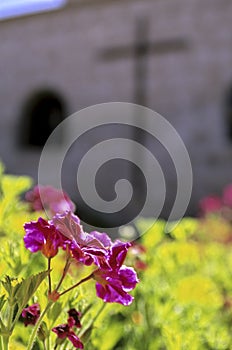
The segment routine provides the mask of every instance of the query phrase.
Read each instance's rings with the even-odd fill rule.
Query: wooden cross
[[[135,41],[134,45],[128,45],[115,47],[104,49],[101,53],[101,58],[105,61],[113,61],[121,59],[132,58],[134,59],[134,103],[145,106],[147,105],[147,92],[148,70],[148,57],[152,54],[159,55],[170,54],[176,52],[182,52],[188,50],[188,42],[183,38],[160,40],[152,42],[149,39],[149,20],[144,16],[137,19],[135,29]],[[141,181],[135,174],[132,167],[131,172],[131,179],[133,179],[134,187],[134,194],[138,201],[135,200],[135,204],[140,201],[142,185]],[[141,129],[133,128],[133,133],[132,138],[140,144],[146,145],[146,134]],[[135,154],[135,159],[142,155]],[[135,114],[135,118],[141,118],[141,115],[137,116]]]
[[[188,49],[188,45],[187,40],[183,38],[169,39],[152,42],[149,41],[149,22],[147,17],[141,17],[137,19],[135,29],[135,37],[136,39],[134,45],[128,45],[115,47],[104,49],[101,53],[101,58],[106,61],[114,61],[119,59],[134,58],[135,63],[134,68],[134,102],[141,105],[147,105],[146,97],[148,70],[148,60],[149,55],[154,54],[159,55],[170,54],[175,52],[179,52]]]

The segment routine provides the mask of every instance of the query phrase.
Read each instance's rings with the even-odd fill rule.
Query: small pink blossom
[[[52,331],[56,334],[59,339],[66,339],[66,338],[70,340],[75,348],[79,349],[83,349],[84,348],[83,344],[77,335],[73,332],[73,327],[81,328],[81,326],[80,319],[81,315],[77,310],[73,308],[68,311],[68,321],[66,324],[62,324],[56,327],[52,328]]]
[[[224,205],[228,207],[232,208],[232,184],[229,185],[224,188],[222,199]]]
[[[32,305],[23,309],[22,314],[23,319],[25,327],[26,326],[31,325],[35,325],[40,315],[40,307],[38,303],[36,303]]]
[[[204,215],[209,214],[207,213],[218,212],[221,210],[222,206],[222,201],[220,198],[220,197],[212,195],[213,196],[209,196],[202,199],[199,204],[201,214]]]
[[[66,193],[60,190],[56,189],[51,186],[47,186],[37,185],[32,190],[27,193],[25,197],[27,201],[31,204],[32,209],[36,211],[48,210],[52,216],[58,213],[62,213],[68,210],[74,212],[75,210],[75,205]]]

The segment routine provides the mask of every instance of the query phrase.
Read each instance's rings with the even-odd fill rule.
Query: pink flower
[[[68,324],[62,324],[56,327],[52,328],[52,331],[57,334],[58,338],[63,339],[67,338],[70,331],[70,328]]]
[[[133,302],[133,297],[127,293],[134,289],[136,285],[139,281],[137,275],[135,271],[132,267],[128,267],[123,265],[130,243],[124,243],[120,241],[116,241],[110,249],[108,259],[108,268],[100,268],[94,272],[94,277],[97,282],[96,285],[96,291],[98,296],[106,302],[116,302],[125,305],[129,305]]]
[[[70,340],[75,348],[79,349],[83,349],[84,348],[83,344],[77,335],[73,332],[73,327],[81,328],[80,320],[81,314],[75,309],[73,308],[68,311],[69,318],[68,316],[68,321],[66,324],[62,324],[52,329],[53,332],[56,333],[59,339],[66,339],[66,338]]]
[[[229,185],[224,188],[223,195],[223,199],[222,197],[223,203],[224,205],[232,208],[232,184]]]
[[[63,324],[56,327],[52,328],[52,331],[57,334],[58,338],[62,339],[66,339],[66,338],[70,340],[75,348],[79,349],[83,349],[84,347],[82,342],[81,341],[72,330],[69,326],[68,324]]]
[[[98,266],[98,268],[93,275],[97,282],[96,287],[97,295],[106,302],[117,302],[127,306],[132,302],[133,298],[128,292],[135,288],[135,285],[139,282],[136,273],[133,268],[124,266],[123,263],[126,257],[128,249],[132,245],[129,243],[124,243],[118,240],[113,244],[110,238],[104,233],[100,233],[96,231],[89,233],[84,232],[79,220],[80,219],[70,212],[56,215],[53,219],[52,222],[56,228],[64,237],[67,246],[76,260],[86,265],[90,265],[93,263]]]
[[[205,215],[212,212],[217,212],[221,210],[222,206],[222,202],[220,198],[220,197],[211,195],[213,196],[209,196],[202,199],[199,204],[200,210],[202,215]]]
[[[40,217],[37,222],[33,221],[29,223],[24,224],[24,228],[26,232],[24,239],[25,247],[34,253],[34,252],[41,251],[44,256],[48,258],[54,257],[58,252],[58,248],[63,247],[64,241],[63,243],[62,235],[56,230],[55,226],[51,224],[47,221]]]
[[[76,326],[74,327],[81,328],[81,323],[80,321],[81,315],[82,314],[75,309],[73,308],[68,311],[69,318],[68,316],[68,325],[71,327]]]
[[[73,256],[77,261],[82,263],[86,265],[90,265],[94,263],[99,266],[105,265],[106,257],[108,252],[105,246],[104,247],[104,242],[108,242],[105,234],[102,234],[102,236],[100,239],[96,232],[91,234],[84,232],[83,228],[80,224],[80,219],[71,212],[67,212],[63,214],[58,214],[52,218],[52,222],[58,231],[63,235],[63,239],[66,243],[70,250]]]
[[[76,207],[69,197],[65,192],[56,189],[51,186],[47,186],[37,185],[34,189],[28,192],[25,197],[28,202],[31,203],[32,209],[36,211],[47,210],[53,215],[57,213],[62,213],[68,210],[74,212]]]
[[[24,308],[22,312],[22,316],[24,320],[24,325],[26,326],[31,325],[35,325],[40,315],[40,307],[38,303],[36,303],[26,308]]]

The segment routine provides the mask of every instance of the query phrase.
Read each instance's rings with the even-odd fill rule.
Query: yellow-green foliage
[[[32,181],[29,177],[23,176],[15,176],[4,174],[3,166],[0,164],[0,263],[0,336],[2,331],[2,321],[8,318],[9,308],[7,304],[10,294],[4,286],[5,276],[8,275],[7,280],[14,278],[11,282],[12,287],[19,285],[24,279],[25,291],[25,296],[23,291],[20,296],[24,297],[28,294],[26,280],[30,281],[30,276],[34,275],[42,271],[46,271],[48,266],[46,260],[39,251],[33,255],[25,248],[23,238],[24,234],[23,223],[38,219],[39,215],[46,218],[44,213],[40,212],[32,212],[28,204],[23,200],[25,192],[30,189],[32,185]],[[50,332],[52,327],[67,322],[67,311],[71,308],[76,308],[83,313],[82,321],[83,327],[80,331],[80,335],[86,338],[90,324],[101,309],[103,303],[100,299],[96,298],[95,285],[94,281],[89,281],[87,285],[80,286],[78,290],[74,290],[66,294],[53,305],[44,319],[45,328]],[[22,321],[18,321],[13,330],[13,333],[10,339],[9,349],[26,350],[32,330],[32,326],[25,327]],[[92,267],[83,269],[78,265],[73,264],[70,269],[69,273],[62,284],[63,290],[68,288],[87,275],[91,272]],[[53,285],[58,283],[61,277],[65,263],[65,253],[61,251],[52,261],[51,267],[52,271],[51,275]],[[39,286],[35,294],[28,300],[29,304],[39,302],[42,311],[45,307],[47,303],[48,284],[46,278]],[[51,343],[55,343],[56,337],[55,333],[51,332]],[[74,348],[69,344],[65,343],[63,349],[68,350]],[[42,345],[37,342],[34,349],[44,349]],[[6,300],[2,309],[1,308],[1,300]],[[0,349],[2,349],[2,345],[0,340]],[[33,283],[29,283],[31,289]]]
[[[19,176],[7,175],[3,173],[3,167],[0,163],[0,233],[2,237],[7,236],[7,238],[17,238],[20,234],[22,238],[23,232],[23,224],[28,221],[34,220],[38,218],[38,213],[30,212],[28,204],[22,200],[25,192],[30,189],[32,185],[32,181],[29,177],[23,176]]]
[[[141,259],[145,260],[147,264],[147,269],[139,272],[140,282],[134,292],[135,299],[132,305],[126,308],[116,306],[117,314],[107,314],[107,308],[97,323],[97,327],[94,332],[92,338],[93,345],[91,349],[99,349],[102,342],[104,350],[136,350],[140,349],[153,350],[207,350],[225,350],[232,349],[232,334],[231,330],[232,314],[232,247],[212,240],[199,239],[199,230],[202,230],[202,222],[191,218],[184,218],[172,232],[165,233],[165,221],[158,221],[152,227],[152,219],[141,219],[136,224],[142,235],[140,242],[146,247],[146,253],[141,255]],[[220,233],[220,220],[214,230]],[[207,222],[203,229],[207,232]]]
[[[232,350],[232,248],[230,242],[231,228],[230,224],[214,216],[203,220],[185,218],[171,231],[173,225],[169,225],[170,233],[165,233],[166,223],[160,219],[153,225],[153,219],[141,219],[136,222],[136,226],[141,235],[140,242],[147,250],[134,256],[132,252],[128,258],[127,265],[135,265],[139,258],[147,266],[145,270],[138,271],[140,281],[133,293],[135,300],[128,308],[118,304],[107,304],[92,327],[91,321],[102,307],[102,301],[96,298],[94,282],[89,282],[56,302],[44,321],[48,330],[55,325],[66,322],[67,310],[72,307],[76,307],[83,312],[82,322],[84,327],[79,334],[85,342],[85,349],[90,350],[199,350]],[[4,174],[0,165],[0,280],[4,280],[6,274],[12,277],[17,277],[16,284],[31,275],[46,270],[45,262],[40,253],[32,254],[23,246],[23,223],[36,219],[43,214],[31,212],[27,203],[23,201],[23,194],[33,185],[29,177],[18,177]],[[18,322],[10,342],[10,349],[25,349],[31,330],[29,326],[25,328],[22,322]],[[80,267],[72,266],[70,274],[66,277],[63,288],[66,288],[88,274],[88,269],[83,271]],[[64,264],[64,252],[60,252],[53,262],[52,283],[58,282]],[[40,302],[41,310],[45,307],[47,300],[47,281],[44,279],[31,302]],[[0,297],[7,292],[0,284]],[[51,341],[54,341],[56,336],[53,332]],[[36,349],[43,349],[37,342]],[[64,345],[66,350],[72,348]]]
[[[32,185],[32,181],[29,177],[23,176],[16,176],[4,174],[4,169],[2,164],[0,162],[0,237],[1,241],[0,248],[0,278],[7,274],[16,277],[22,276],[26,277],[30,275],[32,271],[34,272],[38,271],[41,267],[42,260],[38,260],[37,264],[38,270],[33,265],[34,259],[24,246],[23,239],[24,232],[23,227],[23,223],[38,219],[36,218],[43,213],[36,213],[29,210],[29,206],[23,199],[25,192],[30,189]]]

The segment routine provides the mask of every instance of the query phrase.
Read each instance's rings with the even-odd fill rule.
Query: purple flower
[[[223,203],[224,205],[230,207],[231,209],[232,205],[232,184],[229,185],[228,185],[224,188],[223,195]]]
[[[26,326],[31,325],[35,325],[40,315],[40,307],[38,303],[36,303],[26,308],[24,308],[22,312],[22,316],[24,320],[24,325]]]
[[[74,327],[81,328],[81,323],[80,321],[81,315],[82,314],[75,309],[73,308],[68,311],[69,318],[68,319],[68,325],[71,327],[76,326]]]
[[[110,267],[112,270],[116,270],[120,268],[122,265],[126,257],[128,250],[129,249],[131,245],[129,242],[125,243],[118,240],[116,240],[114,244],[112,246],[110,250],[109,257],[109,263]]]
[[[25,197],[27,201],[31,204],[33,210],[37,211],[44,210],[49,210],[52,216],[58,213],[62,213],[68,210],[74,212],[75,210],[75,205],[66,193],[60,190],[58,190],[50,186],[46,186],[36,185],[34,189],[28,192]]]
[[[56,327],[52,328],[52,331],[57,334],[58,338],[63,339],[67,338],[70,330],[70,328],[68,324],[62,324]]]
[[[63,214],[58,214],[52,218],[52,222],[58,231],[63,235],[63,239],[66,244],[69,248],[73,256],[77,261],[82,263],[86,265],[90,265],[94,263],[99,266],[105,266],[106,259],[108,254],[108,251],[104,244],[104,243],[109,242],[109,238],[107,239],[106,235],[102,234],[101,240],[96,232],[89,234],[85,232],[80,224],[80,219],[71,212],[67,212]]]
[[[112,242],[110,238],[106,233],[102,233],[97,231],[94,231],[90,232],[90,234],[91,236],[96,238],[105,248],[110,248],[112,246]]]
[[[207,197],[206,197],[201,200],[199,204],[200,210],[200,211],[203,216],[209,214],[209,213],[218,212],[220,211],[222,207],[222,203],[221,199],[217,196],[212,195]]]
[[[63,247],[64,243],[61,234],[56,230],[55,226],[51,224],[47,221],[40,217],[37,222],[33,221],[24,225],[24,228],[26,232],[24,239],[25,247],[34,253],[34,252],[41,251],[43,255],[47,257],[47,258],[51,258],[55,256],[58,252],[58,247]]]
[[[117,302],[126,305],[131,304],[133,297],[128,292],[135,288],[138,281],[137,275],[133,268],[124,266],[123,263],[126,257],[128,250],[131,245],[130,243],[124,243],[118,240],[113,244],[110,238],[104,233],[100,233],[96,231],[89,233],[84,232],[79,219],[71,211],[64,214],[59,214],[54,217],[52,222],[56,228],[64,237],[66,244],[69,248],[73,256],[77,261],[87,265],[96,264],[98,268],[93,275],[97,282],[96,287],[97,295],[106,302]]]
[[[68,339],[72,342],[73,346],[78,349],[84,349],[84,346],[80,339],[79,339],[73,331],[70,331],[68,335]]]
[[[68,338],[72,343],[74,347],[78,349],[82,349],[84,348],[83,344],[79,338],[76,335],[68,324],[63,324],[56,327],[52,328],[52,331],[57,334],[58,338],[63,339],[64,339]]]
[[[100,268],[94,272],[94,277],[97,282],[96,285],[96,291],[98,296],[106,302],[116,302],[125,305],[129,305],[133,302],[133,298],[128,292],[134,289],[136,285],[139,281],[136,273],[133,268],[122,265],[125,259],[128,250],[130,246],[130,243],[124,243],[117,240],[110,249],[108,259],[108,268]]]

